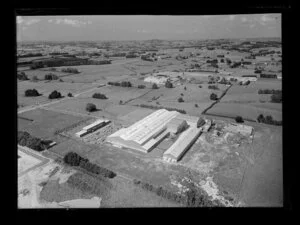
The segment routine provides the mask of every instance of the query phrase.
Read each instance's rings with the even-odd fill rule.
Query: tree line
[[[64,163],[68,164],[68,165],[76,167],[80,167],[91,173],[105,177],[109,178],[113,178],[117,175],[114,172],[105,168],[92,163],[86,158],[81,157],[81,156],[74,152],[68,152],[64,157]]]
[[[29,132],[23,131],[18,131],[18,144],[22,146],[25,146],[36,151],[42,151],[48,148],[50,143],[53,142],[50,140],[43,140],[39,138],[33,136],[28,133]]]

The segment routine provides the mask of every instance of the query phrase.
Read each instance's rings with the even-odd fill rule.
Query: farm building
[[[198,128],[194,125],[187,130],[179,136],[179,137],[176,141],[163,155],[163,160],[170,162],[177,162],[189,148],[196,140],[199,136],[201,132],[202,128]]]
[[[104,120],[100,119],[91,124],[87,126],[82,128],[82,130],[76,133],[77,138],[78,137],[81,137],[89,133],[96,131],[96,130],[101,128],[110,122],[109,120]]]
[[[239,133],[245,136],[249,136],[252,135],[253,131],[253,127],[245,125],[238,124],[232,123],[229,124],[223,128],[225,129],[223,130],[234,133]]]

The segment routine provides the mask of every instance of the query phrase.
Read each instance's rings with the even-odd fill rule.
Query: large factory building
[[[204,119],[181,114],[175,111],[168,111],[164,109],[156,111],[148,116],[127,128],[123,128],[111,135],[107,137],[107,141],[117,147],[123,147],[138,150],[146,153],[150,151],[167,136],[179,134],[179,138],[177,140],[164,154],[163,158],[167,161],[178,161],[189,147],[190,147],[199,136],[202,130],[202,122],[201,127],[197,127],[197,123],[199,126],[199,121]]]

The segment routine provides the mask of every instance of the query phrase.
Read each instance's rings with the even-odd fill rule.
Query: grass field
[[[260,79],[256,82],[252,82],[247,86],[233,85],[229,90],[226,95],[222,98],[220,103],[218,103],[211,108],[207,113],[223,116],[230,116],[232,117],[241,116],[244,118],[255,120],[261,114],[265,115],[270,115],[276,120],[282,120],[282,104],[278,103],[270,103],[271,98],[271,94],[258,94],[259,89],[268,89],[281,90],[281,81],[275,80],[271,80],[269,81],[265,79],[261,80]]]
[[[33,119],[34,121],[30,123],[25,124],[23,123],[18,124],[18,130],[23,130],[27,131],[34,136],[41,138],[51,138],[53,137],[56,130],[59,130],[78,122],[85,119],[84,117],[76,116],[42,109],[38,109],[30,111],[19,114],[21,116],[29,119]]]

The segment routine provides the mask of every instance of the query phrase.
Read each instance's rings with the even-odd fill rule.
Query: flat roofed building
[[[82,128],[82,130],[90,131],[93,130],[100,128],[100,127],[109,122],[109,120],[104,120],[101,119],[97,120],[91,124]]]
[[[154,112],[143,119],[135,123],[129,127],[121,129],[113,134],[107,137],[107,142],[109,142],[116,146],[120,146],[128,148],[134,149],[145,152],[149,152],[156,143],[162,139],[161,133],[165,137],[169,132],[164,133],[167,127],[166,124],[178,115],[179,113],[175,111],[170,111],[163,109]]]

